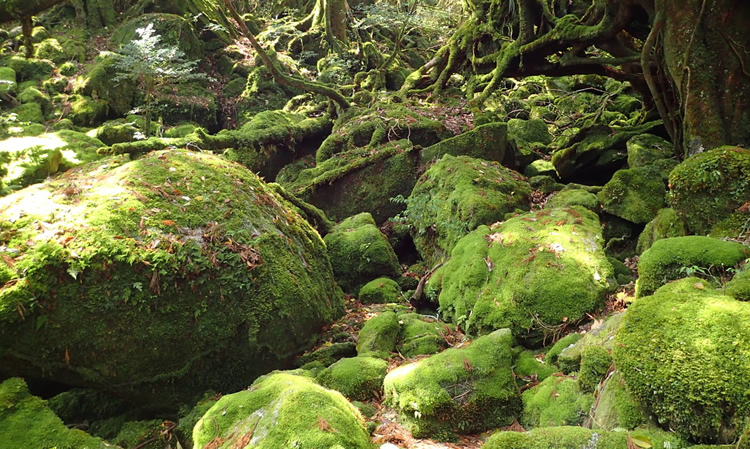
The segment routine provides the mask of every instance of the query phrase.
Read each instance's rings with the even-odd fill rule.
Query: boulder
[[[596,430],[572,426],[562,426],[534,429],[528,432],[500,431],[493,434],[482,447],[486,449],[587,449],[591,448],[600,449],[648,448],[686,447],[684,441],[672,434],[656,429],[640,429],[632,432]]]
[[[645,227],[639,236],[636,248],[636,253],[641,254],[652,246],[655,241],[666,238],[686,236],[687,232],[685,225],[672,208],[663,208],[658,211],[656,215]]]
[[[364,304],[382,304],[399,302],[401,295],[401,290],[397,282],[389,278],[377,278],[367,283],[359,290],[358,299]]]
[[[415,357],[421,355],[425,355],[436,354],[449,347],[446,337],[456,332],[455,327],[449,324],[438,321],[433,317],[416,313],[403,313],[398,315],[398,321],[401,327],[397,339],[397,347],[398,353],[407,358]]]
[[[650,167],[626,169],[617,171],[609,182],[605,184],[599,196],[604,211],[633,223],[644,224],[652,220],[660,209],[665,206],[665,200],[666,188],[658,169]]]
[[[499,122],[494,122],[482,125],[458,135],[443,140],[422,150],[420,156],[422,163],[426,164],[441,159],[446,153],[455,156],[464,156],[491,161],[503,162],[506,156],[507,138],[507,125]]]
[[[400,330],[400,326],[398,317],[394,311],[385,311],[366,321],[358,336],[357,347],[357,352],[359,356],[375,357],[385,359],[390,358],[390,353],[395,351],[396,343]]]
[[[527,428],[535,427],[570,426],[583,424],[594,401],[594,396],[581,391],[575,379],[567,376],[562,377],[550,376],[537,385],[525,391],[522,396],[524,408],[520,423]]]
[[[383,381],[388,368],[388,363],[383,359],[371,357],[354,357],[339,360],[318,374],[316,379],[322,386],[339,392],[352,401],[366,401],[379,396],[382,389]]]

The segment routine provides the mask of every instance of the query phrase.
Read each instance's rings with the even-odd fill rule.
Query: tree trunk
[[[320,27],[324,29],[329,43],[333,49],[338,49],[340,43],[345,45],[348,43],[347,32],[347,16],[349,8],[347,0],[317,0],[315,6],[308,16],[300,22],[300,27],[305,31],[315,27]]]
[[[16,20],[20,20],[24,17],[30,17],[52,7],[57,4],[62,3],[67,0],[5,0],[0,3],[0,24]]]

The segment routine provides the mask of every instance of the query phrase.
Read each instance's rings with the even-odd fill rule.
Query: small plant
[[[128,79],[134,81],[143,94],[143,104],[140,109],[145,115],[144,135],[149,136],[151,132],[152,117],[158,105],[158,92],[166,86],[186,81],[206,78],[205,74],[195,72],[197,61],[187,61],[185,54],[175,46],[163,46],[160,42],[160,36],[156,34],[152,23],[135,31],[140,37],[123,46],[119,53],[121,57],[116,61],[116,67],[121,73],[115,77],[115,82]]]

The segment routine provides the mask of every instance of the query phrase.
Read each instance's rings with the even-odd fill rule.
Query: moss
[[[98,100],[85,96],[73,96],[71,100],[70,118],[76,126],[91,127],[100,125],[107,117],[109,113],[109,103],[105,100]]]
[[[738,300],[743,301],[750,301],[750,271],[746,260],[744,268],[740,272],[736,273],[730,281],[726,283],[725,288],[726,294],[733,297]]]
[[[583,336],[582,334],[578,333],[570,333],[557,341],[550,349],[546,352],[545,359],[548,363],[555,364],[557,363],[557,360],[562,351],[576,344]]]
[[[384,383],[386,402],[396,408],[402,421],[409,427],[415,437],[430,436],[437,439],[451,438],[455,434],[472,433],[510,424],[520,410],[521,402],[512,375],[512,335],[506,328],[477,339],[464,349],[449,349],[441,353],[411,364],[403,365],[388,373]]]
[[[369,213],[363,213],[349,218],[341,222],[328,234],[324,238],[337,282],[346,292],[356,292],[362,285],[371,280],[381,277],[396,277],[400,275],[400,267],[396,256],[387,239],[375,225],[374,221]]]
[[[600,346],[595,346],[591,345],[584,348],[581,353],[581,363],[578,375],[578,384],[581,391],[589,393],[593,393],[597,388],[601,381],[602,382],[609,371],[612,364],[612,359],[608,350]]]
[[[707,234],[720,222],[734,216],[739,217],[734,228],[724,229],[724,236],[736,237],[741,233],[742,226],[749,216],[747,212],[737,210],[750,200],[750,179],[747,175],[750,171],[750,150],[741,148],[724,146],[713,150],[698,154],[684,161],[672,171],[669,178],[670,188],[668,199],[672,207],[691,233],[700,234]]]
[[[553,177],[545,175],[537,175],[529,178],[529,183],[532,188],[541,192],[545,194],[545,195],[562,190],[566,186],[555,181]]]
[[[359,356],[361,357],[346,358],[339,360],[321,372],[315,379],[323,386],[339,392],[350,400],[366,401],[379,396],[382,389],[382,385],[388,368],[388,363],[384,360],[377,358]]]
[[[14,95],[17,89],[16,74],[15,70],[9,67],[0,67],[0,94],[5,94]]]
[[[73,62],[65,62],[58,67],[58,71],[61,75],[66,76],[71,76],[75,75],[78,71],[79,69],[77,65]]]
[[[197,424],[193,432],[194,449],[248,447],[263,449],[277,449],[282,447],[371,449],[372,445],[360,412],[339,393],[328,390],[316,384],[308,378],[284,373],[276,373],[257,380],[250,389],[222,397],[204,416]]]
[[[411,227],[415,246],[428,264],[433,264],[448,255],[459,239],[480,225],[489,225],[503,220],[506,214],[529,209],[531,190],[523,176],[502,166],[498,163],[462,156],[456,157],[446,154],[440,161],[431,166],[419,180],[408,199],[403,221]]]
[[[41,59],[31,58],[27,59],[20,56],[12,56],[7,61],[7,65],[16,72],[17,80],[19,82],[32,80],[36,81],[40,81],[50,77],[54,71],[54,64],[50,61]]]
[[[395,351],[396,343],[400,330],[399,320],[396,314],[391,311],[386,311],[366,321],[358,336],[357,349],[358,356],[386,359],[390,357],[391,352]]]
[[[636,250],[637,254],[641,254],[652,246],[654,242],[661,239],[686,236],[687,232],[685,225],[672,208],[659,209],[656,216],[645,227],[639,236]]]
[[[667,159],[673,159],[675,154],[673,148],[673,144],[657,136],[650,134],[642,134],[633,137],[627,141],[628,166],[632,169],[653,166],[659,161]]]
[[[559,369],[548,361],[546,356],[540,361],[532,351],[523,350],[516,356],[514,368],[514,373],[517,379],[521,379],[530,382],[538,381],[540,382],[546,379],[555,373],[559,372]]]
[[[355,357],[357,353],[356,343],[352,342],[339,342],[328,345],[325,345],[313,352],[301,356],[298,361],[298,366],[303,366],[311,363],[318,362],[326,368],[338,360],[347,357]]]
[[[43,115],[47,115],[51,113],[52,109],[52,104],[49,95],[40,91],[37,87],[28,87],[21,92],[18,96],[18,100],[22,103],[34,103],[39,104],[42,110]]]
[[[657,169],[645,167],[617,171],[611,180],[607,183],[599,194],[599,198],[606,212],[634,223],[646,223],[652,220],[656,214],[665,204],[666,189]]]
[[[10,111],[17,115],[16,120],[20,122],[33,123],[44,123],[45,121],[43,111],[41,106],[37,103],[29,103],[21,104]]]
[[[132,110],[137,91],[134,81],[124,79],[116,82],[115,79],[119,73],[116,67],[116,62],[119,57],[116,53],[102,52],[96,58],[92,64],[88,66],[83,74],[76,78],[74,92],[76,94],[105,100],[109,111],[115,116],[120,117],[124,116]]]
[[[258,65],[253,68],[247,77],[246,86],[242,94],[238,99],[236,104],[238,121],[242,122],[247,120],[257,113],[267,110],[278,110],[283,109],[288,100],[295,96],[304,93],[297,89],[275,82],[272,76],[264,65]]]
[[[546,379],[539,384],[525,391],[522,396],[524,407],[520,422],[525,427],[545,427],[573,425],[578,425],[583,423],[594,400],[594,396],[581,391],[575,379],[566,376],[562,377],[553,376]]]
[[[0,375],[24,375],[32,378],[53,377],[57,382],[101,389],[152,409],[176,408],[207,388],[222,391],[244,387],[258,375],[291,363],[294,355],[310,347],[316,331],[343,313],[344,305],[340,289],[336,289],[322,238],[282,199],[246,169],[209,154],[176,150],[152,153],[134,162],[113,158],[70,171],[52,181],[0,198],[0,245],[17,250],[14,280],[0,290],[0,345],[4,361]]]
[[[649,249],[642,254],[638,262],[639,278],[636,283],[636,297],[646,296],[651,294],[662,285],[669,281],[694,274],[704,274],[708,276],[722,276],[727,269],[734,267],[750,255],[750,249],[739,243],[701,236],[686,236],[663,239],[656,241]]]
[[[440,322],[431,317],[426,316],[415,313],[404,313],[398,315],[398,320],[401,325],[397,346],[400,354],[407,359],[421,355],[435,354],[440,352],[448,347],[445,337],[456,330],[454,327],[448,324]]]
[[[358,299],[364,304],[382,304],[399,302],[401,293],[399,285],[393,280],[389,278],[379,278],[371,281],[366,284],[359,290]]]
[[[583,189],[577,188],[565,188],[548,199],[544,207],[553,208],[562,208],[576,206],[582,206],[592,211],[597,212],[600,208],[599,200],[596,195]]]
[[[96,138],[100,140],[103,144],[110,145],[123,142],[129,142],[133,140],[135,135],[138,130],[133,124],[127,123],[108,122],[98,127],[95,132]]]
[[[629,390],[649,412],[654,414],[661,426],[670,428],[696,443],[730,443],[738,437],[750,410],[750,379],[747,375],[747,362],[750,358],[750,304],[736,300],[708,287],[706,283],[696,278],[687,278],[666,285],[655,292],[653,296],[638,299],[627,310],[621,327],[616,336],[613,354],[616,366],[620,370]]]
[[[597,399],[590,413],[592,428],[597,429],[611,430],[620,429],[632,430],[648,422],[648,418],[646,413],[629,392],[619,371],[614,371],[613,375],[606,379],[599,391]]]
[[[446,153],[455,156],[468,156],[489,161],[502,162],[505,157],[507,142],[507,126],[503,123],[488,123],[466,132],[443,140],[422,150],[420,156],[422,162],[426,164],[435,160],[440,160]]]
[[[137,447],[140,449],[162,449],[167,441],[162,431],[165,430],[164,420],[155,419],[146,421],[134,421],[126,422],[116,436],[108,441],[118,446],[130,448]]]
[[[34,53],[35,58],[46,59],[58,64],[66,61],[68,57],[62,46],[58,40],[53,38],[49,38],[44,40],[35,46]]]
[[[599,220],[595,214],[577,205],[573,208],[544,210],[515,217],[503,223],[496,223],[490,227],[482,226],[459,241],[447,262],[435,272],[428,282],[427,294],[437,294],[442,315],[470,333],[480,334],[500,328],[509,327],[517,337],[530,338],[529,343],[536,344],[544,340],[544,329],[579,319],[602,303],[605,294],[611,290],[614,284],[612,268],[602,250]]]
[[[557,358],[557,365],[566,373],[570,373],[579,370],[583,351],[592,346],[599,346],[611,352],[613,347],[614,337],[625,315],[621,312],[612,315],[602,322],[596,323],[578,342],[573,345],[563,348]]]
[[[587,429],[582,427],[566,426],[541,428],[524,433],[508,431],[501,431],[493,434],[482,447],[486,449],[546,449],[550,448],[561,449],[620,449],[633,446],[638,447],[635,442],[629,443],[630,440],[637,439],[656,448],[664,447],[681,448],[686,447],[685,443],[673,434],[657,430],[638,430],[631,432],[613,432]]]
[[[171,138],[175,138],[186,137],[195,132],[200,127],[196,124],[192,123],[183,123],[172,127],[165,129],[163,133],[164,137]]]
[[[145,27],[152,23],[156,34],[160,37],[160,41],[167,47],[177,47],[191,59],[200,59],[203,55],[203,48],[202,43],[197,36],[193,24],[185,18],[174,14],[160,13],[150,13],[139,15],[124,22],[115,29],[111,38],[113,44],[118,48],[138,38],[137,29]]]
[[[183,82],[178,84],[166,87],[155,94],[158,102],[158,113],[165,124],[172,125],[186,121],[194,122],[207,129],[216,129],[218,117],[217,96],[199,82]]]
[[[543,159],[537,159],[529,164],[524,171],[524,175],[530,178],[536,176],[540,176],[544,175],[547,176],[556,177],[557,175],[554,166],[551,161]]]
[[[636,280],[636,277],[629,267],[622,262],[614,257],[608,256],[608,259],[613,266],[616,279],[619,285],[625,285]]]
[[[0,446],[9,448],[26,449],[33,449],[55,447],[61,449],[71,449],[84,448],[91,449],[112,447],[103,441],[87,434],[80,430],[70,429],[47,407],[46,402],[39,398],[31,395],[23,379],[17,378],[10,378],[0,384]]]
[[[193,430],[200,419],[213,407],[220,397],[212,392],[209,392],[191,408],[187,411],[181,411],[177,427],[173,431],[184,448],[191,448],[194,446],[193,435]]]

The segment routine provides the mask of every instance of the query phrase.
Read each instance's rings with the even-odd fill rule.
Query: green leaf
[[[630,439],[637,447],[646,449],[651,448],[652,448],[652,443],[650,439],[648,437],[644,436],[629,436]]]

